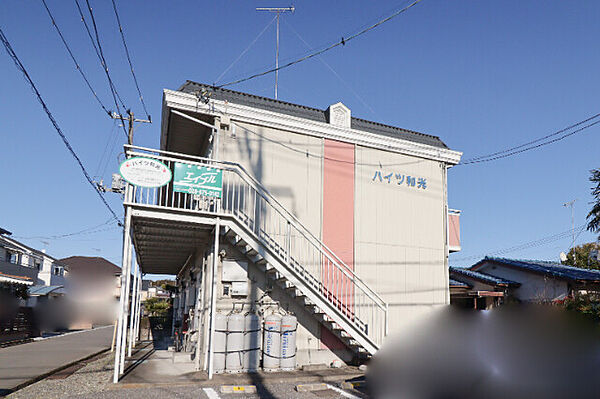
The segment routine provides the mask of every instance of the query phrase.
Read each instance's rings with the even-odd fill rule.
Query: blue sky
[[[457,1],[425,0],[411,10],[348,44],[280,73],[279,99],[320,108],[342,100],[356,116],[440,136],[452,148],[464,152],[465,158],[494,152],[550,133],[598,112],[596,95],[600,90],[600,54],[596,48],[600,30],[600,4],[596,1]],[[583,225],[590,206],[589,169],[600,167],[600,127],[594,127],[550,146],[491,163],[453,168],[449,174],[449,206],[462,210],[462,252],[452,255],[450,264],[465,266],[475,262],[476,257],[570,230],[570,211],[561,204],[575,198],[575,225]],[[104,223],[110,216],[83,177],[26,84],[2,48],[0,52],[0,115],[2,202],[0,224],[18,237],[48,237],[86,229]],[[288,2],[119,1],[118,5],[140,86],[155,123],[137,128],[135,144],[158,147],[162,88],[176,89],[185,79],[213,83],[274,17],[254,10],[257,6],[290,6]],[[126,137],[102,112],[75,69],[39,0],[4,0],[0,6],[0,24],[72,144],[92,174],[110,180]],[[281,63],[307,53],[307,44],[317,48],[351,34],[402,7],[407,2],[337,2],[305,1],[296,3],[296,13],[281,18]],[[112,223],[79,235],[62,239],[25,238],[21,241],[60,257],[75,255],[103,256],[120,265],[121,233]],[[51,10],[80,63],[102,100],[109,106],[111,100],[107,84],[73,2],[48,0]],[[110,2],[92,1],[109,69],[124,100],[139,116],[144,116],[130,75]],[[220,84],[274,66],[274,23],[221,80]],[[570,246],[570,236],[541,246],[504,254],[513,258],[555,259]],[[273,80],[272,74],[231,88],[272,97]],[[119,195],[106,195],[112,206],[122,215]],[[578,236],[578,243],[592,241],[595,236],[585,231]]]

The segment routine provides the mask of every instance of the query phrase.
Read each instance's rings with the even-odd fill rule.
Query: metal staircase
[[[266,273],[267,277],[298,301],[321,323],[357,354],[371,355],[377,351],[387,333],[387,304],[369,287],[338,257],[322,242],[316,237],[239,164],[131,146],[126,146],[127,157],[141,156],[159,160],[173,170],[176,162],[209,167],[222,170],[222,194],[220,199],[202,197],[172,191],[171,183],[161,188],[134,187],[131,205],[153,208],[158,208],[221,218],[221,235]]]

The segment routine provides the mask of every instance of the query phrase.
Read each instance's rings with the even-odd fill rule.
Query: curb
[[[68,368],[78,363],[92,358],[98,355],[109,351],[110,347],[101,350],[69,363],[61,366],[50,371],[37,376],[30,379],[14,387],[7,390],[6,396],[11,394],[30,385],[40,381],[56,373]]]

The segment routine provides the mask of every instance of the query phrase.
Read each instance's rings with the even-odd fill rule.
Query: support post
[[[216,279],[218,262],[219,252],[220,220],[217,216],[214,234],[214,242],[211,278],[212,276],[210,300],[211,300],[210,319],[209,346],[208,373],[208,379],[212,379],[214,371],[214,343],[215,323],[216,301],[216,291],[217,287]]]
[[[129,324],[130,327],[129,330],[128,357],[131,357],[132,353],[134,336],[134,324],[136,316],[137,300],[138,278],[138,265],[136,260],[135,265],[133,272],[134,272],[133,283],[133,288],[131,298]]]
[[[120,360],[119,371],[121,375],[124,372],[125,358],[127,342],[128,322],[129,305],[130,301],[131,285],[131,272],[132,256],[133,248],[131,244],[132,243],[131,234],[131,229],[129,238],[130,248],[127,255],[127,261],[125,265],[124,265],[126,276],[125,292],[124,303],[123,324],[121,340],[122,340],[121,347]]]
[[[125,298],[125,288],[126,282],[125,269],[125,265],[127,262],[128,254],[130,251],[130,245],[131,209],[126,205],[123,238],[122,268],[121,275],[120,301],[119,306],[117,323],[116,347],[114,368],[113,383],[117,383],[119,378],[121,347],[122,342],[121,337],[124,323],[123,322],[123,317]],[[130,189],[128,184],[126,188],[125,198],[127,199],[129,194]]]
[[[200,337],[201,333],[200,327],[201,321],[200,315],[200,311],[203,305],[203,289],[204,273],[202,265],[199,272],[197,272],[195,290],[196,288],[196,300],[194,316],[194,322],[196,333],[196,344],[194,362],[196,371],[200,370],[200,362],[199,358],[200,354],[200,345],[201,341]]]
[[[141,290],[143,281],[141,268],[140,267],[138,278],[137,302],[136,313],[135,324],[135,328],[134,345],[136,344],[139,338],[139,332],[141,313]]]

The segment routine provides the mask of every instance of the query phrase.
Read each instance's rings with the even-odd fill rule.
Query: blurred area
[[[499,398],[600,398],[600,330],[595,322],[574,312],[567,312],[555,306],[535,305],[505,306],[488,311],[472,311],[450,307],[438,309],[401,335],[390,337],[369,364],[367,379],[371,396],[377,398],[439,399]]]

